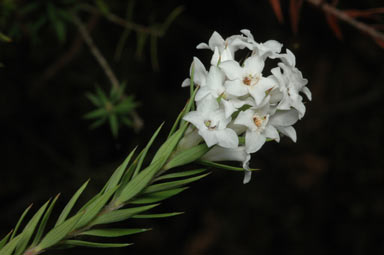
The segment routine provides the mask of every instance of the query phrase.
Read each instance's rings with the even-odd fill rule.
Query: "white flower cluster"
[[[279,142],[281,134],[287,136],[296,142],[296,133],[292,125],[305,115],[305,107],[300,91],[311,101],[311,93],[306,86],[307,80],[303,78],[301,73],[295,66],[295,57],[292,52],[287,49],[285,53],[281,53],[282,46],[279,42],[272,40],[261,43],[256,42],[249,30],[243,29],[240,35],[234,35],[224,40],[218,32],[213,33],[208,43],[200,43],[196,48],[201,49],[210,49],[213,53],[210,67],[208,71],[198,58],[194,58],[191,68],[194,84],[200,87],[195,97],[196,105],[196,111],[191,111],[184,116],[184,120],[191,122],[196,129],[190,131],[189,136],[193,137],[194,144],[204,140],[208,147],[215,146],[204,157],[213,161],[228,160],[238,160],[243,162],[243,168],[247,171],[250,154],[258,151],[266,141],[273,140]],[[265,70],[265,61],[275,59],[278,65],[270,70]],[[240,50],[245,50],[244,58],[240,61],[235,60],[235,54]],[[250,172],[246,171],[244,183],[250,181]],[[182,87],[189,86],[191,82],[189,78],[183,82]]]

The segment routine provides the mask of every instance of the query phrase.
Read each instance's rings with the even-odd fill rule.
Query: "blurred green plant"
[[[58,42],[63,45],[69,38],[73,38],[73,26],[80,32],[82,39],[87,45],[111,82],[111,90],[108,97],[100,88],[96,88],[96,93],[87,95],[96,108],[84,116],[88,119],[95,119],[90,128],[95,128],[108,122],[113,136],[117,137],[121,124],[132,127],[137,131],[142,127],[142,121],[134,110],[138,105],[130,95],[124,95],[124,88],[119,89],[119,81],[91,36],[87,28],[78,17],[87,15],[103,17],[112,23],[125,28],[115,48],[115,61],[120,60],[124,49],[129,46],[127,40],[132,31],[136,33],[136,59],[143,60],[144,52],[148,47],[151,65],[154,70],[159,70],[158,49],[158,38],[163,37],[169,27],[182,12],[184,8],[181,6],[177,7],[169,13],[163,22],[158,22],[149,16],[148,25],[142,25],[133,22],[133,14],[135,10],[135,0],[125,1],[119,1],[89,0],[85,1],[67,0],[50,1],[46,0],[30,1],[0,0],[0,41],[15,41],[28,38],[32,44],[38,44],[43,38],[42,34],[53,31]],[[113,13],[114,9],[120,8],[126,5],[126,18],[122,18]]]
[[[90,126],[90,128],[95,128],[100,126],[107,122],[108,122],[112,133],[115,138],[118,136],[119,126],[122,124],[132,128],[133,122],[132,112],[136,109],[139,103],[135,101],[133,95],[125,95],[124,92],[126,87],[123,83],[120,87],[112,87],[108,96],[101,88],[97,86],[95,93],[87,93],[86,96],[92,103],[96,108],[85,115],[84,118],[89,119],[94,121]]]

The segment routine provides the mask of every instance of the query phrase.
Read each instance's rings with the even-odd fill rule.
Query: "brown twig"
[[[339,19],[349,24],[364,33],[370,36],[374,39],[382,41],[384,41],[384,34],[378,31],[372,27],[357,20],[351,17],[342,11],[327,3],[322,0],[306,0],[306,1],[315,6],[322,9],[325,12],[329,14],[333,15]]]
[[[108,63],[95,44],[92,38],[85,27],[81,20],[75,15],[72,16],[73,20],[78,29],[80,33],[80,34],[89,48],[91,52],[98,62],[109,79],[113,87],[113,88],[117,89],[120,87],[119,82]]]
[[[90,49],[91,52],[98,62],[109,79],[113,88],[115,89],[119,89],[120,88],[120,84],[118,80],[107,61],[95,44],[92,38],[88,32],[86,28],[79,18],[75,15],[73,15],[73,20],[75,24],[78,28],[80,34],[87,45]],[[143,121],[137,113],[137,112],[133,110],[130,113],[133,119],[133,127],[135,132],[139,132],[143,126]]]

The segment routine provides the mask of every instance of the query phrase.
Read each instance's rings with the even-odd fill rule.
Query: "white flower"
[[[197,105],[197,111],[192,111],[186,114],[183,119],[193,124],[198,130],[198,134],[202,136],[206,143],[208,147],[210,147],[216,144],[226,148],[236,148],[238,145],[238,139],[237,135],[235,131],[227,127],[228,123],[232,120],[229,118],[225,118],[225,114],[223,109],[220,109],[219,105],[216,99],[212,97],[207,97],[201,101]]]
[[[211,66],[207,76],[206,79],[205,85],[200,88],[197,93],[195,99],[196,101],[200,101],[207,96],[210,95],[216,98],[217,98],[224,93],[225,89],[224,85],[225,75],[219,68],[215,66]]]
[[[269,40],[263,43],[258,43],[255,41],[253,36],[250,31],[246,29],[242,29],[241,32],[246,36],[248,44],[247,45],[248,48],[253,51],[253,54],[255,54],[261,57],[265,60],[268,57],[274,58],[278,56],[280,52],[283,45],[280,43],[274,40]]]
[[[194,57],[190,69],[190,76],[192,76],[192,72],[193,70],[193,75],[194,83],[195,85],[204,86],[205,86],[206,83],[207,71],[201,61],[196,57]],[[190,85],[190,79],[188,78],[184,80],[181,86],[184,87],[186,87]]]
[[[282,94],[281,97],[281,101],[277,104],[277,109],[284,110],[288,110],[292,107],[296,109],[299,113],[299,118],[303,117],[305,113],[305,107],[302,101],[303,99],[299,93],[302,92],[306,95],[309,100],[311,100],[311,93],[307,87],[304,86],[308,83],[308,79],[304,79],[300,71],[295,67],[287,65],[283,63],[278,63],[279,67],[274,68],[271,70],[272,74],[276,77],[279,85],[279,89]]]
[[[239,35],[234,35],[224,40],[220,34],[215,31],[210,38],[208,44],[204,43],[197,44],[197,49],[211,49],[214,53],[211,60],[211,65],[217,65],[221,62],[229,60],[233,60],[235,52],[239,49],[243,49],[248,45],[245,41],[243,36]]]
[[[254,98],[257,105],[259,105],[266,96],[266,92],[272,88],[277,85],[275,81],[272,76],[268,77],[262,77],[262,71],[264,67],[264,61],[261,57],[257,55],[253,55],[245,60],[243,68],[239,63],[231,60],[223,62],[220,66],[228,78],[224,85],[225,85],[228,93],[237,96],[243,96],[249,94]]]
[[[265,142],[267,138],[273,139],[279,141],[280,138],[277,129],[269,122],[270,116],[268,111],[270,106],[266,105],[261,108],[251,108],[245,111],[241,111],[238,116],[234,122],[234,124],[240,125],[244,125],[247,129],[245,133],[245,145],[247,153],[253,153],[259,150]]]

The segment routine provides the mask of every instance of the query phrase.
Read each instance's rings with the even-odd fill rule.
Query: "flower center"
[[[215,126],[210,126],[212,125],[212,121],[210,120],[205,120],[204,122],[205,126],[209,129],[207,130],[213,130],[217,127]]]
[[[245,77],[244,76],[243,83],[244,85],[248,86],[252,86],[257,84],[260,79],[260,77],[258,76],[254,76],[250,74],[251,75],[249,75]]]
[[[258,115],[254,115],[253,117],[253,121],[257,128],[261,128],[262,127],[264,122],[267,118],[267,116],[264,116],[262,117]]]

